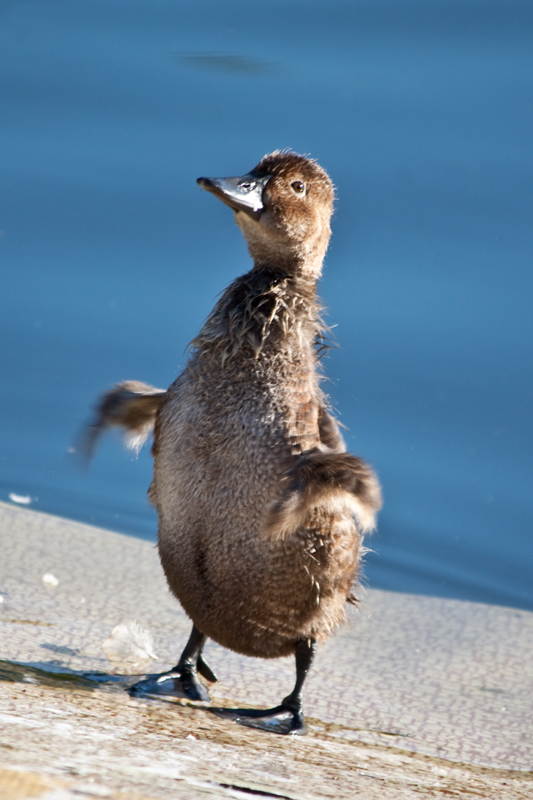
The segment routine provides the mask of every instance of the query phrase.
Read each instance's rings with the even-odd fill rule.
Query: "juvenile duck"
[[[217,709],[221,713],[245,724],[282,733],[303,733],[302,687],[317,647],[343,619],[359,564],[362,534],[372,528],[380,502],[379,483],[369,466],[348,452],[321,389],[317,362],[324,331],[315,287],[329,241],[334,192],[330,177],[315,161],[297,154],[278,151],[264,157],[251,172],[239,178],[199,178],[197,183],[231,208],[247,242],[254,268],[228,286],[195,339],[186,369],[166,392],[135,381],[119,384],[102,398],[88,438],[90,448],[107,425],[121,425],[139,444],[154,427],[154,477],[148,494],[159,515],[159,553],[169,587],[193,622],[192,634],[174,670],[139,682],[132,690],[206,700],[210,698],[197,673],[209,681],[217,680],[201,656],[207,636],[238,653],[267,659],[296,654],[296,687],[276,708],[267,710]]]

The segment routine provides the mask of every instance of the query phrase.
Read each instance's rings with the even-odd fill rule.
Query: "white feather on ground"
[[[117,625],[113,630],[110,637],[102,643],[102,647],[107,657],[111,662],[134,667],[144,667],[152,660],[158,658],[154,651],[152,636],[150,631],[134,620],[130,620]]]

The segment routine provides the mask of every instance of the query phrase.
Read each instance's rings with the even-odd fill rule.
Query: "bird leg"
[[[207,637],[193,625],[190,637],[182,653],[178,664],[170,671],[156,675],[151,675],[132,686],[129,691],[132,695],[144,694],[170,696],[198,701],[210,701],[209,695],[205,687],[198,679],[198,672],[209,681],[213,682],[218,679],[203,659],[202,652]]]
[[[214,708],[208,709],[218,716],[230,719],[242,725],[279,734],[304,735],[306,731],[302,708],[302,693],[303,685],[313,661],[316,650],[316,640],[299,640],[296,645],[295,655],[296,659],[296,682],[292,693],[284,698],[280,705],[270,709],[238,709]]]

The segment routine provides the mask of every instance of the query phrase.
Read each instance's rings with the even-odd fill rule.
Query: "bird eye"
[[[296,180],[291,183],[291,187],[295,193],[300,194],[302,194],[305,190],[305,185],[302,181]]]

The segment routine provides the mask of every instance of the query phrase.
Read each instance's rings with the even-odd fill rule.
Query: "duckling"
[[[87,440],[90,449],[102,431],[110,425],[121,425],[138,445],[153,428],[154,477],[148,494],[159,515],[159,555],[170,588],[193,623],[192,634],[174,670],[148,678],[133,686],[132,693],[168,694],[207,702],[210,696],[197,674],[212,682],[217,678],[201,656],[207,637],[240,654],[265,658],[296,655],[296,681],[293,691],[274,709],[212,709],[243,724],[285,734],[303,734],[302,688],[318,645],[343,621],[360,560],[362,535],[371,529],[381,504],[379,482],[369,465],[349,453],[320,386],[319,352],[325,333],[316,287],[329,241],[334,189],[328,174],[312,159],[291,152],[277,151],[265,156],[250,173],[234,178],[199,178],[197,183],[231,208],[247,243],[254,267],[225,290],[195,339],[187,367],[167,391],[136,382],[120,383],[102,398]]]

